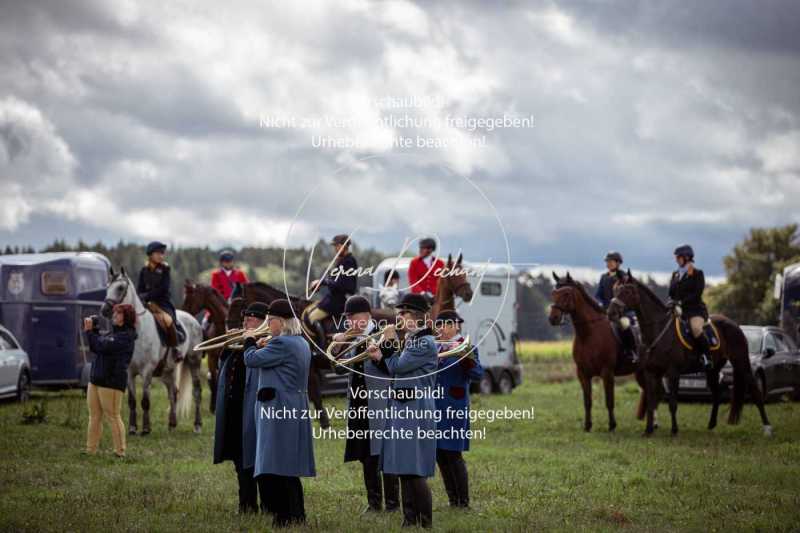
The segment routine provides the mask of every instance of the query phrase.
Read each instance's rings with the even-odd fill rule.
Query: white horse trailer
[[[474,294],[471,302],[456,301],[457,311],[464,320],[463,330],[478,347],[480,359],[485,372],[479,388],[482,393],[500,392],[507,393],[522,382],[522,366],[517,356],[518,337],[516,331],[516,283],[518,272],[510,265],[483,263],[469,263],[464,261],[461,267],[467,270]],[[408,290],[408,270],[411,258],[389,258],[382,261],[375,270],[371,290],[362,291],[374,307],[381,307],[379,292],[387,272],[392,269],[398,272],[400,279],[399,287],[402,294]]]

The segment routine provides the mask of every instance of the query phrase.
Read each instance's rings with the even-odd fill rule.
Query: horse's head
[[[614,297],[610,303],[608,309],[608,316],[613,321],[619,320],[626,308],[636,311],[640,308],[640,296],[637,285],[629,269],[623,279],[615,284],[614,289]]]
[[[451,293],[459,297],[466,302],[470,302],[473,296],[473,290],[467,278],[467,270],[462,268],[463,254],[460,254],[454,264],[451,256],[449,254],[444,274],[439,279]]]
[[[186,279],[184,285],[184,297],[182,309],[192,315],[196,315],[204,308],[205,293],[203,286],[195,283],[192,279]]]
[[[576,309],[576,298],[574,282],[568,272],[566,278],[559,278],[553,271],[553,277],[556,282],[556,288],[551,292],[552,302],[549,311],[548,319],[551,325],[559,325],[563,323],[565,315],[574,313]]]
[[[135,289],[132,282],[128,276],[124,267],[121,268],[120,272],[115,272],[112,266],[109,271],[110,277],[110,281],[106,291],[106,296],[100,311],[103,316],[110,318],[114,306],[123,303],[132,303],[135,293]]]

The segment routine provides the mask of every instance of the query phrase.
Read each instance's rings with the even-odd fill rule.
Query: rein
[[[119,301],[115,301],[110,298],[105,298],[104,303],[112,308],[125,300],[131,284],[130,281],[127,277],[124,277],[123,280],[125,284],[125,288]],[[139,316],[143,316],[147,312],[147,308],[143,305],[143,310],[135,315]]]

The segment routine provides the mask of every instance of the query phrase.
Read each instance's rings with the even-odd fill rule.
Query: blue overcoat
[[[311,356],[308,344],[301,336],[279,336],[271,339],[265,347],[260,349],[248,342],[244,355],[246,366],[257,369],[257,389],[254,415],[256,431],[255,476],[270,474],[292,477],[314,477],[315,471],[311,422],[308,411],[307,387]]]
[[[436,438],[418,438],[418,428],[429,433],[437,427],[434,417],[436,406],[432,394],[435,385],[438,354],[437,345],[430,329],[426,328],[415,333],[407,339],[401,353],[381,359],[381,365],[395,380],[392,384],[392,390],[425,390],[425,397],[403,401],[391,396],[389,400],[389,408],[401,412],[408,411],[419,415],[391,417],[387,422],[386,429],[409,430],[413,433],[411,438],[389,438],[382,440],[381,464],[383,472],[387,474],[424,476],[429,478],[434,475],[436,463]]]
[[[255,411],[258,371],[254,368],[247,368],[245,374],[244,394],[241,413],[242,419],[242,435],[240,436],[242,449],[242,469],[254,468],[255,460],[256,441],[255,418]],[[215,464],[233,458],[225,456],[225,441],[226,419],[228,408],[226,390],[227,377],[233,357],[227,357],[223,362],[219,373],[217,387],[217,402],[215,410],[215,417],[216,421],[213,460]]]
[[[483,374],[483,370],[479,358],[477,347],[473,347],[473,353],[459,361],[459,357],[455,356],[439,360],[439,371],[436,375],[437,386],[443,388],[443,397],[435,400],[436,406],[441,415],[441,419],[437,424],[437,429],[441,431],[453,429],[457,431],[468,430],[470,426],[469,419],[461,417],[469,410],[470,402],[469,392],[470,382],[480,380]],[[455,438],[437,439],[437,448],[452,451],[469,451],[469,439],[457,437]],[[448,417],[448,408],[452,411],[458,412],[459,415]]]

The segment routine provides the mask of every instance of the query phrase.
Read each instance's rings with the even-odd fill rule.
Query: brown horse
[[[184,300],[182,309],[194,316],[204,310],[208,311],[210,316],[203,333],[204,340],[216,337],[225,333],[229,306],[227,302],[219,292],[210,286],[199,284],[187,278],[184,285]],[[208,382],[210,389],[210,412],[214,413],[215,409],[219,368],[219,357],[222,349],[204,351],[207,356],[208,376]]]
[[[303,312],[313,302],[295,296],[289,295],[283,291],[263,282],[252,282],[240,286],[234,293],[239,295],[231,300],[226,326],[230,329],[241,327],[242,323],[241,311],[248,305],[254,302],[260,302],[268,304],[277,299],[289,299],[299,318]],[[312,352],[312,363],[309,373],[307,389],[309,398],[317,411],[321,428],[327,428],[330,424],[329,418],[323,406],[319,371],[330,369],[330,363],[326,357],[317,353],[315,349],[316,342],[309,342]],[[306,336],[312,340],[317,340],[306,332]],[[331,320],[329,316],[326,320]]]
[[[654,430],[653,417],[656,406],[656,397],[650,393],[660,386],[663,376],[667,376],[670,393],[669,402],[673,435],[678,433],[677,415],[677,393],[680,375],[690,369],[694,360],[693,351],[684,347],[680,342],[675,324],[674,309],[666,305],[645,285],[634,279],[629,270],[626,278],[615,286],[615,296],[609,308],[609,316],[613,319],[621,315],[625,308],[632,309],[636,313],[642,332],[644,347],[641,359],[645,377],[645,388],[647,400],[647,418],[645,436],[650,436]],[[716,427],[720,399],[719,372],[727,360],[733,366],[733,386],[728,423],[735,424],[739,422],[747,387],[748,387],[760,413],[765,435],[773,433],[764,408],[762,394],[756,385],[750,362],[747,339],[737,324],[723,315],[711,315],[711,321],[719,335],[719,348],[711,352],[713,366],[706,374],[713,401],[708,430]]]
[[[455,263],[453,263],[452,256],[448,255],[446,266],[437,281],[437,291],[431,311],[431,316],[434,320],[442,310],[455,310],[455,301],[456,295],[466,302],[470,302],[473,296],[473,291],[467,278],[467,270],[462,268],[462,254],[459,255]]]
[[[628,361],[620,361],[621,348],[620,343],[613,330],[612,325],[604,310],[587,292],[583,285],[574,281],[568,272],[565,279],[560,278],[553,272],[556,287],[553,291],[549,317],[550,325],[561,325],[565,315],[570,316],[575,332],[573,343],[573,356],[576,366],[576,373],[582,387],[585,413],[584,428],[586,432],[592,429],[592,378],[597,377],[602,378],[609,419],[609,431],[614,431],[617,425],[614,414],[614,388],[615,376],[634,374],[641,387],[643,384],[640,369]],[[644,405],[644,391],[640,395],[640,405]]]

